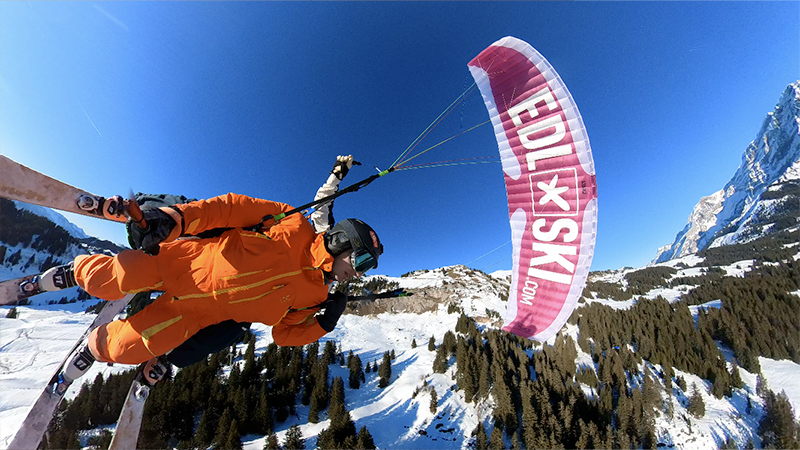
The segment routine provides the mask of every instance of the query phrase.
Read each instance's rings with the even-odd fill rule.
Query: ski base
[[[36,274],[0,282],[0,305],[4,305],[16,303],[43,292],[38,287],[37,279],[41,274]]]
[[[109,450],[124,450],[135,449],[137,444],[143,418],[144,409],[145,403],[150,393],[151,386],[144,379],[141,368],[138,370],[135,378],[131,385],[117,423],[117,426],[109,446]]]
[[[16,434],[8,446],[9,450],[30,450],[38,447],[65,393],[71,385],[73,381],[64,379],[61,375],[63,370],[87,338],[90,332],[99,326],[111,322],[118,314],[122,312],[134,295],[127,295],[122,299],[104,304],[102,308],[91,324],[81,337],[67,354],[58,367],[48,383],[43,389],[39,397],[34,403]]]
[[[16,162],[5,156],[0,155],[0,197],[74,213],[123,223],[128,220],[127,214],[131,202],[119,196],[107,198],[87,192],[43,174]]]

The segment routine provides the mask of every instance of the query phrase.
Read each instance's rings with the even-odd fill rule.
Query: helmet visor
[[[350,257],[350,260],[353,267],[358,273],[364,273],[369,270],[373,269],[377,267],[377,261],[371,253],[366,250],[362,248],[357,248],[359,249],[354,250]]]

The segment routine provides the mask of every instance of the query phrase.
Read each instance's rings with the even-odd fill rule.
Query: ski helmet
[[[331,255],[336,256],[352,248],[351,262],[356,272],[363,273],[378,266],[378,257],[383,251],[383,247],[375,231],[368,225],[362,221],[351,218],[338,222],[325,234],[324,239],[326,248]]]

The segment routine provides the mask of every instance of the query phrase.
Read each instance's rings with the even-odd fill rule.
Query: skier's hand
[[[335,292],[328,295],[328,301],[326,305],[324,313],[321,315],[317,316],[317,321],[322,328],[327,332],[332,332],[346,307],[347,301],[347,295],[341,292]]]
[[[170,234],[177,224],[171,215],[159,208],[143,207],[142,212],[147,226],[144,230],[130,220],[127,225],[129,245],[134,249],[141,249],[149,255],[154,256],[158,254],[160,249],[159,244],[169,237]]]
[[[347,174],[349,170],[353,164],[353,158],[351,154],[346,156],[338,156],[331,173],[335,175],[341,181]]]

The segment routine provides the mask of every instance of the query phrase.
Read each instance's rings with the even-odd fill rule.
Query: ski
[[[139,206],[135,203],[118,196],[107,198],[87,192],[43,174],[12,160],[5,156],[0,155],[0,197],[74,213],[123,223],[128,220],[128,208]]]
[[[38,274],[29,275],[18,278],[0,282],[0,305],[17,303],[28,298],[45,292],[65,289],[71,287],[78,286],[70,265],[61,265],[52,268]]]
[[[150,391],[150,386],[144,381],[141,370],[137,370],[136,377],[132,383],[121,411],[113,437],[109,446],[109,450],[124,450],[136,448],[140,429],[143,417],[144,406]]]
[[[115,432],[109,446],[109,450],[122,450],[135,449],[137,444],[143,418],[145,403],[150,393],[152,387],[147,381],[144,376],[144,371],[147,367],[146,363],[138,368],[134,379],[129,390],[118,420]],[[164,364],[162,359],[161,363]]]
[[[133,297],[132,293],[119,300],[105,303],[93,321],[59,365],[48,383],[43,389],[39,397],[34,403],[9,446],[9,450],[24,450],[37,449],[62,399],[64,394],[74,381],[66,379],[62,376],[63,369],[69,364],[79,348],[83,345],[90,332],[99,326],[111,322],[118,314],[122,312]]]

